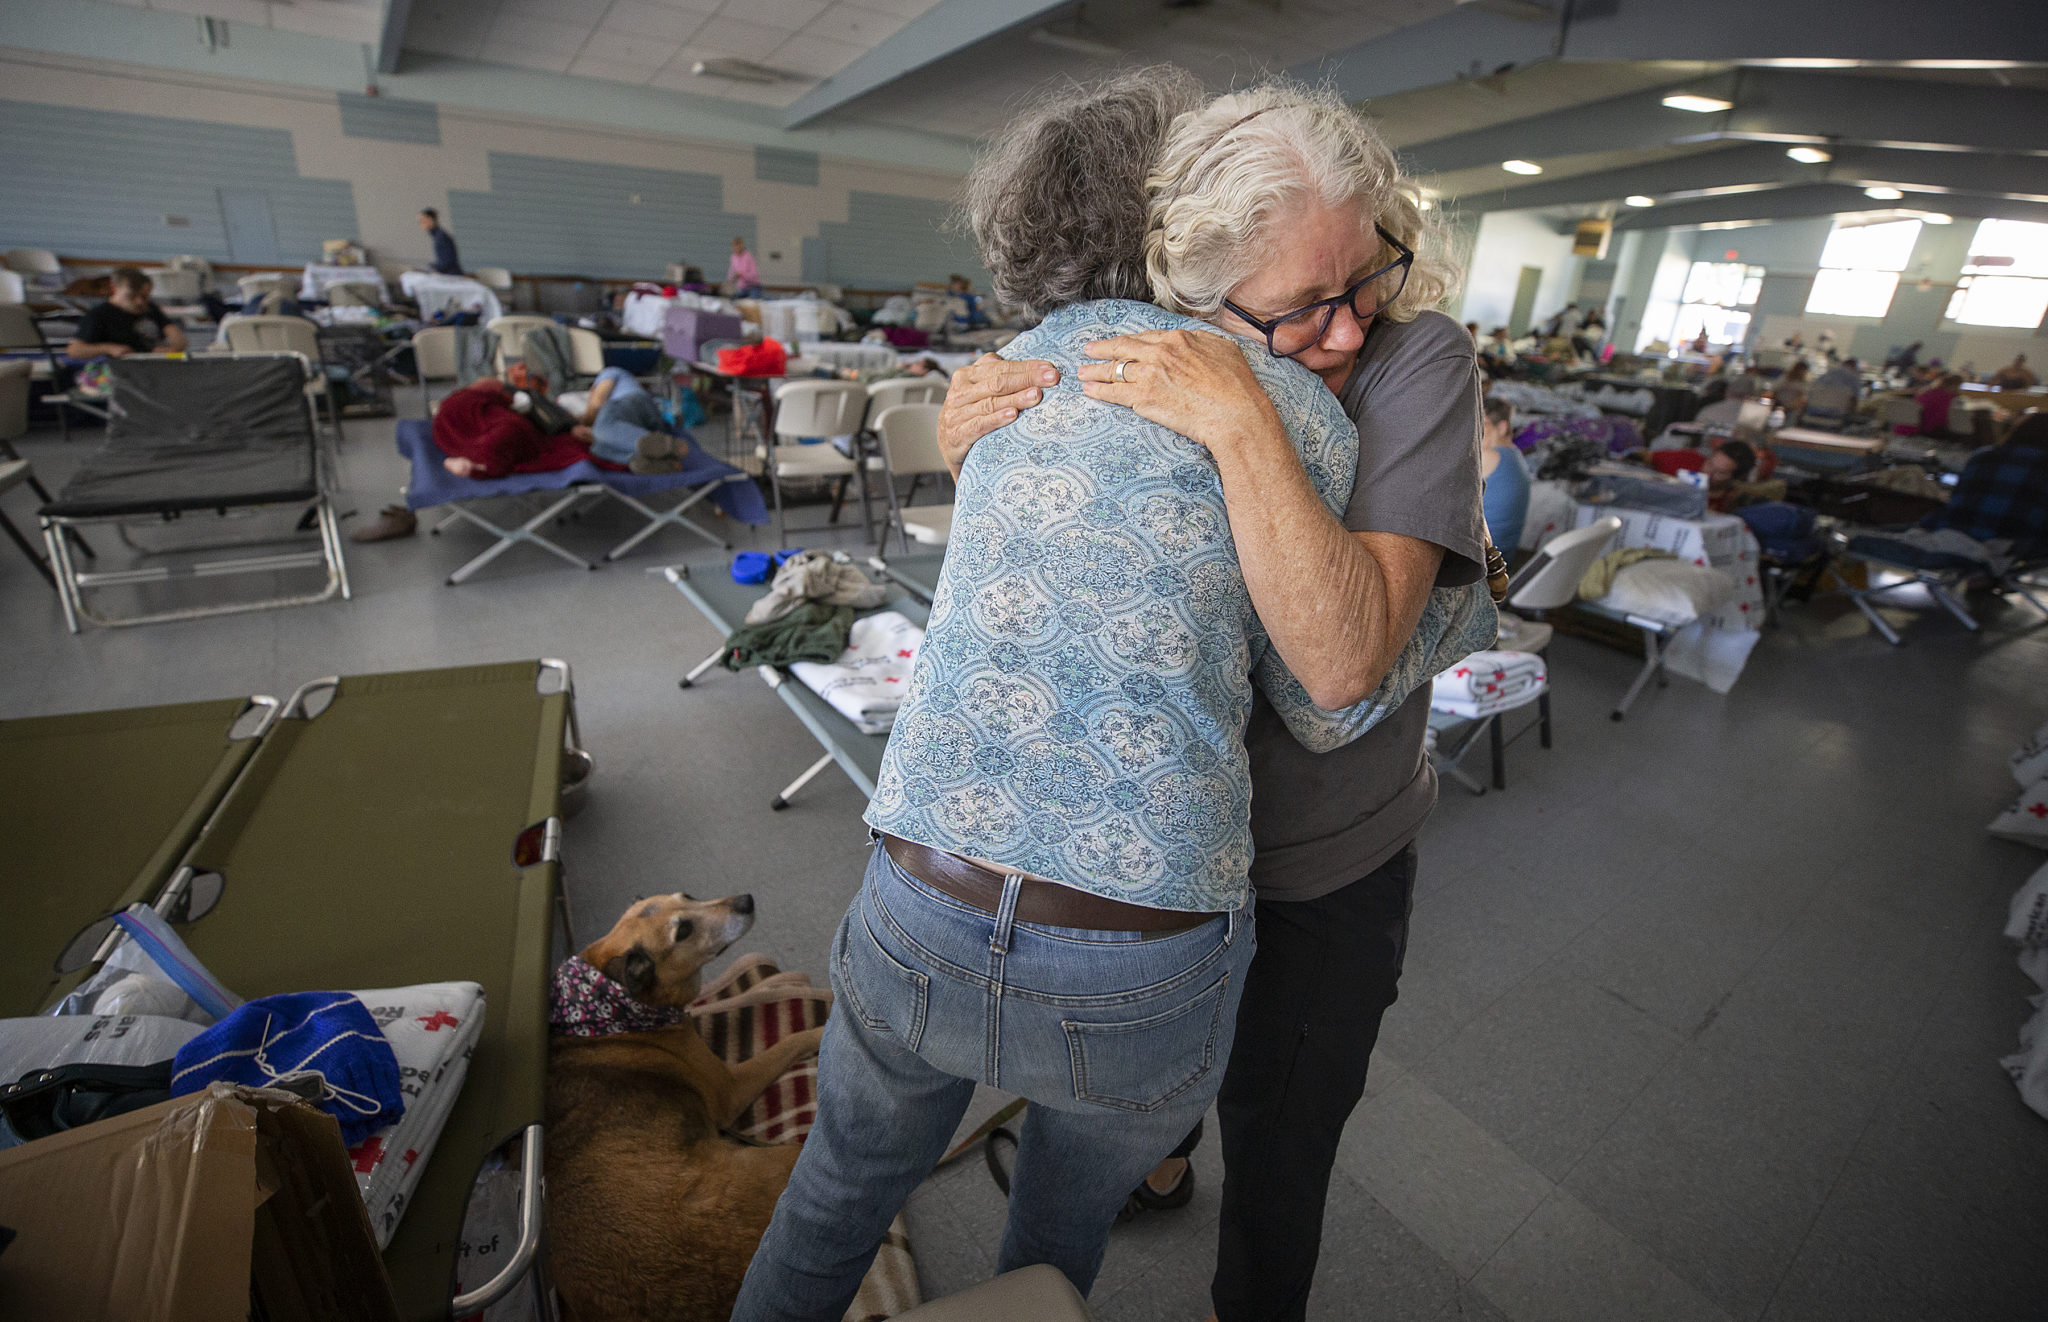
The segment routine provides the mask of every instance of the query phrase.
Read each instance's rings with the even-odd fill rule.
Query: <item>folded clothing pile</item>
[[[403,1117],[369,1135],[351,1148],[349,1154],[381,1249],[388,1246],[459,1095],[483,1024],[486,1007],[482,988],[474,982],[458,981],[354,992],[381,1027],[397,1062],[404,1107]]]
[[[866,734],[889,733],[902,704],[925,632],[898,612],[886,610],[858,619],[851,624],[846,650],[830,663],[800,661],[790,666],[791,672]]]
[[[1532,653],[1488,650],[1472,653],[1433,680],[1430,704],[1432,710],[1466,719],[1482,719],[1526,704],[1547,690],[1547,668],[1543,658]]]

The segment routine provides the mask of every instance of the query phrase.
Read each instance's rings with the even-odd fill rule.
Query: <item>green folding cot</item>
[[[455,1316],[476,1312],[526,1279],[541,1246],[541,1145],[554,913],[569,919],[560,888],[560,802],[565,756],[580,756],[568,667],[560,661],[527,662],[316,680],[293,694],[235,786],[179,863],[170,890],[206,881],[219,897],[178,929],[197,959],[244,998],[295,991],[471,980],[485,988],[486,1018],[462,1091],[384,1259],[403,1317],[448,1318],[465,1207],[482,1160],[511,1139],[522,1141],[521,1240],[493,1280],[452,1301]]]
[[[157,895],[212,810],[253,754],[279,705],[275,698],[261,697],[0,721],[0,839],[7,841],[8,865],[0,881],[7,917],[0,924],[0,1017],[34,1015],[69,987],[68,973],[93,961],[105,929],[89,930],[106,915]]]

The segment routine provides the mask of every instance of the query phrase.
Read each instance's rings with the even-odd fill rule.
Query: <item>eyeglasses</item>
[[[1223,306],[1264,334],[1271,354],[1279,358],[1293,358],[1320,342],[1326,335],[1338,309],[1347,305],[1361,322],[1372,317],[1400,296],[1414,260],[1415,253],[1377,223],[1375,229],[1380,238],[1398,254],[1396,260],[1360,279],[1336,297],[1315,302],[1272,320],[1260,319],[1226,298]]]

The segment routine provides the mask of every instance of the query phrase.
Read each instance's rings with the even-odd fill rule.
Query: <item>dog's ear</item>
[[[656,962],[644,947],[636,944],[629,951],[606,962],[601,971],[608,978],[619,984],[636,997],[644,997],[654,990],[656,983]]]

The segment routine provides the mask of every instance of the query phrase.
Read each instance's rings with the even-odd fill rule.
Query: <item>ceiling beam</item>
[[[1958,196],[1940,198],[1937,205],[1915,204],[1910,198],[1903,202],[1878,202],[1866,197],[1858,187],[1836,184],[1814,184],[1772,190],[1702,198],[1643,210],[1632,210],[1615,218],[1614,229],[1621,231],[1751,223],[1850,214],[1937,211],[1961,220],[1991,218],[2048,221],[2048,204],[1993,198]]]
[[[381,74],[394,74],[398,72],[401,50],[413,0],[386,0],[378,41],[374,53],[374,71]]]
[[[925,66],[1064,5],[1071,0],[944,0],[798,99],[788,110],[783,127],[795,130],[830,111]]]
[[[1361,100],[1484,75],[1547,59],[1578,61],[1680,60],[1806,66],[1855,63],[1987,66],[2048,63],[2048,24],[2040,21],[2038,0],[1958,0],[1935,6],[1920,0],[1858,0],[1848,9],[1837,0],[1722,0],[1708,20],[1697,7],[1658,0],[1541,0],[1556,18],[1517,19],[1463,2],[1451,12],[1288,70],[1298,78],[1331,80],[1350,100]]]
[[[1841,147],[1832,162],[1808,165],[1790,160],[1779,145],[1736,143],[1718,150],[1458,197],[1459,208],[1472,212],[1582,205],[1644,195],[1664,203],[1722,194],[1832,183],[1864,188],[1886,184],[1911,194],[1927,194],[1920,201],[1939,210],[1938,196],[1962,195],[2048,203],[2048,157],[1924,152]]]
[[[1571,107],[1410,146],[1402,153],[1414,171],[1441,174],[1516,158],[1535,161],[1594,152],[1729,140],[1893,148],[1900,151],[1995,152],[2048,156],[2048,91],[1795,70],[1747,69]],[[1702,114],[1662,106],[1663,96],[1680,88],[1733,101],[1733,110]]]

